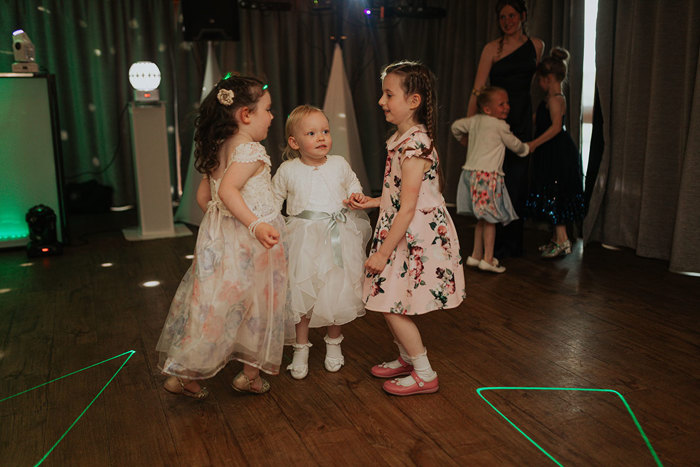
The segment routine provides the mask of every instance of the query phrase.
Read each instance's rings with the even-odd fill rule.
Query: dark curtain
[[[449,203],[454,201],[459,173],[465,157],[465,150],[451,135],[449,129],[451,122],[465,115],[469,94],[482,48],[488,41],[500,36],[495,11],[496,1],[450,1],[428,1],[429,6],[445,8],[447,15],[442,18],[392,18],[381,20],[364,14],[364,9],[372,6],[372,1],[342,1],[343,32],[346,37],[342,44],[346,70],[352,91],[362,142],[363,154],[372,191],[377,195],[381,190],[385,153],[384,143],[390,130],[377,104],[381,91],[379,74],[383,66],[397,60],[408,59],[422,61],[434,71],[438,79],[439,115],[438,148],[445,176],[445,196]],[[314,10],[311,1],[296,0],[291,12],[241,10],[241,41],[237,43],[224,43],[222,49],[223,69],[233,69],[264,75],[272,85],[273,105],[279,118],[275,119],[268,141],[268,149],[275,163],[279,163],[280,148],[284,143],[283,133],[284,117],[299,103],[322,105],[331,64],[334,30],[332,9]],[[580,104],[583,46],[583,3],[572,0],[531,1],[528,25],[530,34],[545,41],[547,52],[553,44],[568,48],[572,55],[570,66],[568,125],[577,141],[580,127]]]
[[[132,89],[128,81],[128,70],[132,62],[142,60],[155,61],[161,69],[160,97],[168,106],[169,145],[172,149],[172,167],[173,185],[177,185],[175,165],[176,126],[174,107],[176,102],[176,53],[181,51],[175,40],[176,15],[171,2],[158,0],[51,0],[35,1],[1,0],[0,29],[7,35],[0,56],[0,71],[9,72],[13,61],[10,36],[14,29],[25,29],[36,48],[36,60],[43,70],[56,76],[59,115],[66,182],[80,182],[92,179],[114,188],[114,204],[134,203],[134,190],[127,105],[131,98]]]
[[[183,42],[178,2],[159,0],[44,0],[41,5],[29,0],[1,0],[0,30],[11,31],[20,27],[26,30],[37,47],[37,61],[57,77],[66,176],[73,182],[92,178],[115,189],[115,204],[131,203],[135,200],[126,105],[132,97],[127,77],[129,64],[139,59],[157,62],[162,72],[161,99],[167,102],[173,186],[178,187],[178,169],[188,170],[193,127],[206,58],[206,44]],[[496,0],[462,1],[436,0],[427,2],[429,6],[445,8],[447,15],[442,18],[389,18],[382,20],[363,14],[374,2],[367,0],[330,2],[342,6],[343,52],[362,141],[363,154],[373,194],[380,193],[385,154],[384,143],[390,129],[376,103],[380,96],[379,72],[384,65],[399,59],[421,60],[437,74],[440,112],[437,144],[445,176],[445,196],[449,203],[454,200],[459,172],[465,156],[464,148],[449,135],[449,124],[464,115],[482,47],[500,34],[494,9]],[[269,82],[276,116],[266,144],[275,166],[280,163],[284,121],[291,108],[302,103],[322,105],[331,64],[334,28],[333,9],[315,10],[311,0],[292,0],[290,11],[240,10],[241,41],[216,43],[222,71],[233,70],[257,75]],[[582,1],[537,0],[529,3],[529,33],[545,41],[547,51],[554,45],[562,45],[572,52],[569,93],[569,129],[578,135],[583,26]],[[9,72],[12,58],[9,44],[0,55],[0,69]]]
[[[700,271],[700,217],[697,212],[700,207],[700,112],[699,56],[700,38],[700,3],[683,1],[651,2],[639,0],[619,0],[599,3],[596,51],[597,83],[601,105],[604,148],[584,227],[584,239],[632,248],[641,256],[669,260],[671,271]]]

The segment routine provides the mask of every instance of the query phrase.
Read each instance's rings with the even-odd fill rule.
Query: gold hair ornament
[[[221,104],[225,106],[229,106],[233,104],[235,95],[233,91],[228,89],[220,89],[217,94],[217,99]]]

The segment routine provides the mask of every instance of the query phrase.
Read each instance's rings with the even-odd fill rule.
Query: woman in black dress
[[[486,44],[482,52],[469,102],[467,116],[476,114],[476,97],[481,89],[488,84],[506,89],[509,97],[510,113],[506,120],[514,134],[522,141],[529,141],[532,137],[532,122],[531,87],[532,79],[543,52],[544,42],[540,39],[529,37],[526,31],[527,10],[524,0],[500,0],[496,7],[499,25],[502,34],[500,38]],[[495,256],[501,259],[508,256],[521,256],[523,252],[523,222],[522,218],[525,214],[525,204],[528,192],[528,173],[529,157],[521,158],[507,149],[503,167],[505,178],[505,184],[516,212],[520,218],[504,227],[497,228],[496,237]]]

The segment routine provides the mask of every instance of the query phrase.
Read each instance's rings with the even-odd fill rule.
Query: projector
[[[35,60],[35,48],[28,35],[28,34],[21,29],[19,29],[13,32],[13,49],[15,62],[12,66],[12,71],[14,72],[39,73],[39,67]]]

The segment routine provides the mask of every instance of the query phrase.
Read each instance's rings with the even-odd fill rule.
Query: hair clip
[[[217,99],[221,104],[225,106],[229,106],[233,104],[235,95],[233,91],[228,89],[220,89],[217,94]]]

